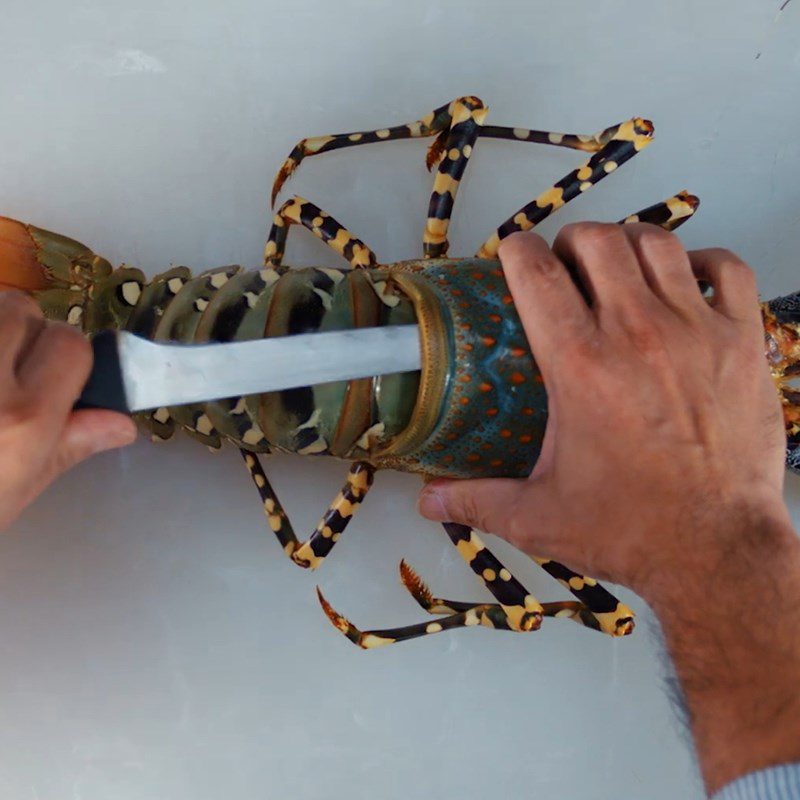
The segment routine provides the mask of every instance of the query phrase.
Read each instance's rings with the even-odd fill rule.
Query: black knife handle
[[[128,414],[130,410],[127,404],[123,380],[116,333],[110,329],[98,333],[91,340],[94,357],[92,369],[88,380],[74,407],[75,409],[98,408],[112,410]]]

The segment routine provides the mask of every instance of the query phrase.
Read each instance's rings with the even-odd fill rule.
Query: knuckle
[[[605,248],[623,243],[625,236],[620,226],[612,223],[590,222],[580,222],[566,225],[558,236],[573,244],[574,248]]]
[[[502,259],[513,262],[529,260],[533,252],[538,252],[536,245],[543,241],[537,234],[530,232],[517,231],[502,239],[498,248],[498,253]]]

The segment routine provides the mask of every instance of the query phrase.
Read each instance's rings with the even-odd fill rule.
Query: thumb
[[[423,517],[435,521],[460,523],[507,539],[511,538],[523,492],[530,491],[530,486],[527,480],[499,479],[476,479],[472,480],[438,480],[428,483],[421,492],[417,508]]]
[[[72,412],[64,429],[55,456],[55,473],[63,472],[94,454],[132,443],[136,437],[136,426],[132,419],[117,412],[95,409],[88,409]]]

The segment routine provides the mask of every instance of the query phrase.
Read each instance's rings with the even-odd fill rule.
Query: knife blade
[[[281,390],[329,382],[419,370],[422,363],[418,325],[389,326],[302,334],[228,343],[202,344],[182,344],[153,342],[123,331],[102,331],[93,337],[94,364],[88,381],[75,408],[105,408],[128,413],[143,410]]]

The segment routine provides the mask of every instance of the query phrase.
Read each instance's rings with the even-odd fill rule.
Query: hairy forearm
[[[736,518],[719,521],[727,526],[722,540],[732,544],[715,549],[708,544],[716,539],[710,531],[698,532],[698,551],[687,558],[684,573],[667,576],[647,596],[661,622],[669,651],[684,692],[704,780],[710,794],[742,774],[777,764],[800,760],[800,541],[792,528],[784,508],[768,514],[743,511]],[[731,536],[731,527],[740,529],[740,535]]]

